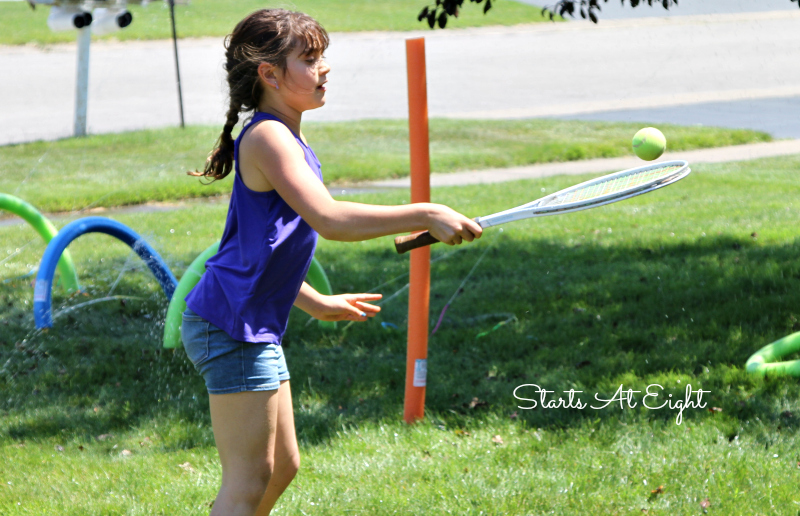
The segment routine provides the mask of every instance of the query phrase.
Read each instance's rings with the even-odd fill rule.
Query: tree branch
[[[558,0],[554,4],[543,7],[542,16],[548,16],[552,22],[557,15],[563,17],[567,14],[574,19],[576,12],[584,19],[590,19],[594,24],[598,23],[598,14],[601,10],[601,0]],[[425,6],[417,17],[420,22],[426,22],[432,30],[438,27],[444,29],[450,16],[458,17],[459,11],[465,0],[435,0],[434,4]],[[667,10],[674,6],[678,6],[678,0],[627,0],[633,9],[640,5],[660,6]],[[493,7],[492,0],[469,0],[469,3],[484,4],[482,13],[486,14]],[[797,3],[800,8],[800,0],[789,0]],[[626,0],[620,0],[624,6]],[[602,0],[604,4],[609,0]]]

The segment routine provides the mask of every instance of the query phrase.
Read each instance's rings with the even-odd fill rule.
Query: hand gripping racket
[[[581,183],[520,206],[493,214],[474,219],[484,228],[529,218],[573,212],[596,207],[650,192],[671,184],[687,176],[691,171],[687,162],[682,160],[674,160],[630,169],[610,174]],[[428,231],[395,238],[396,251],[401,254],[411,250],[438,242]]]

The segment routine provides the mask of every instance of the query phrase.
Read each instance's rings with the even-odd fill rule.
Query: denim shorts
[[[182,315],[181,336],[188,358],[203,377],[209,394],[226,394],[247,391],[260,391],[277,390],[281,382],[290,378],[283,351],[281,346],[273,343],[253,343],[238,341],[232,338],[225,332],[187,308]]]

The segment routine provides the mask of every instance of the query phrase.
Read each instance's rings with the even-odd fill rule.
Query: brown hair
[[[229,107],[224,128],[206,162],[203,173],[190,171],[191,175],[209,177],[216,181],[225,177],[231,172],[234,156],[234,141],[232,131],[238,122],[240,113],[255,111],[264,92],[258,75],[258,68],[261,63],[269,63],[285,70],[287,58],[298,45],[302,45],[303,54],[322,53],[329,45],[328,34],[318,22],[306,14],[280,9],[262,9],[252,13],[237,24],[232,33],[225,38],[226,60],[224,67],[229,88]]]

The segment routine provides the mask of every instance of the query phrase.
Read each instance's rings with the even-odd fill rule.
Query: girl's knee
[[[290,458],[288,462],[288,468],[292,475],[293,476],[298,472],[301,464],[300,454],[299,452],[293,454]]]
[[[287,486],[298,473],[300,466],[300,458],[299,453],[294,453],[287,457],[278,464],[276,464],[275,471],[275,475],[280,477],[280,479],[276,478],[276,481]]]
[[[273,460],[266,460],[259,463],[255,476],[260,482],[264,484],[264,488],[266,489],[266,485],[269,484],[271,478],[275,469],[275,465]]]
[[[250,505],[258,506],[265,493],[273,475],[274,465],[271,461],[264,461],[257,464],[252,464],[248,466],[223,472],[223,488],[233,493],[236,493],[236,497]]]

